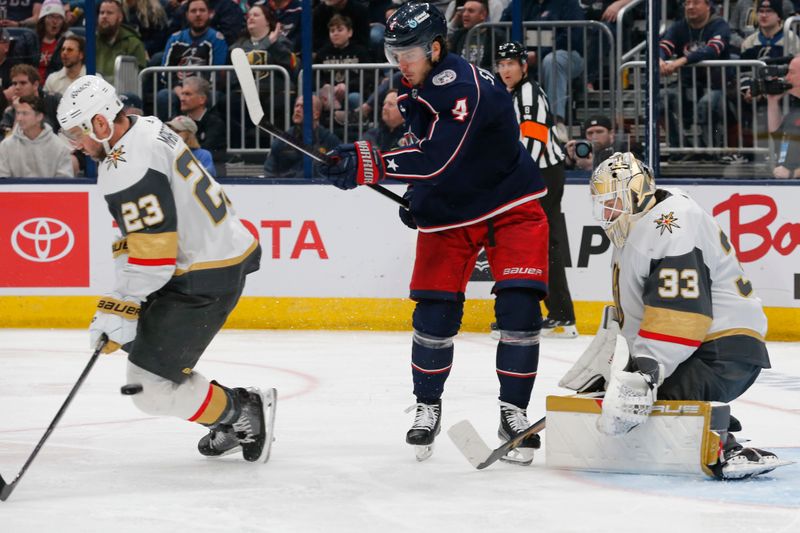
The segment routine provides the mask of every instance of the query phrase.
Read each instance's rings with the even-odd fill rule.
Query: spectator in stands
[[[291,48],[294,52],[299,54],[301,50],[301,25],[302,5],[300,0],[270,0],[268,3],[274,12],[278,23],[284,36],[291,44]]]
[[[363,140],[368,140],[381,151],[387,151],[397,146],[405,131],[403,127],[404,119],[399,110],[397,101],[398,91],[396,88],[392,88],[387,93],[383,104],[380,123],[377,126],[365,132],[363,136]]]
[[[303,154],[279,139],[274,139],[271,145],[270,153],[264,164],[265,172],[267,177],[281,177],[304,178]],[[313,139],[312,143],[313,149],[323,155],[337,146],[342,142],[336,136],[319,123],[322,110],[322,104],[318,97],[314,96],[312,101],[313,111]],[[285,133],[290,137],[299,140],[303,139],[303,96],[298,96],[295,102],[292,118],[293,125]]]
[[[296,60],[292,51],[290,42],[284,37],[281,25],[278,21],[274,11],[266,4],[258,4],[251,7],[247,14],[245,31],[231,48],[242,48],[248,55],[251,65],[262,65],[273,64],[281,66],[291,73],[294,69]],[[264,77],[264,73],[259,74]]]
[[[787,93],[789,97],[789,113],[783,117],[781,103],[784,95],[767,95],[768,124],[769,130],[778,145],[779,151],[775,167],[773,171],[773,176],[780,179],[793,178],[800,178],[800,54],[791,60],[785,80],[793,86]]]
[[[448,22],[448,31],[454,31],[461,27],[461,18],[462,14],[465,9],[466,0],[451,0],[447,5],[445,12],[445,17]],[[504,10],[509,4],[511,0],[488,0],[488,9],[489,15],[486,20],[489,22],[500,22]]]
[[[19,98],[30,96],[39,96],[43,101],[45,119],[56,134],[59,130],[57,118],[57,107],[61,96],[42,93],[40,89],[40,79],[36,68],[27,64],[19,64],[12,67],[11,72],[11,89],[9,93],[11,98],[0,121],[0,137],[7,135],[15,123],[15,110],[13,106]]]
[[[128,115],[135,115],[142,116],[144,115],[143,108],[144,107],[142,99],[136,94],[128,92],[118,93],[118,96],[123,105],[122,112]]]
[[[36,24],[39,18],[39,12],[42,6],[42,1],[25,2],[23,1],[9,1],[3,3],[6,15],[0,21],[0,27],[26,27],[33,28]]]
[[[208,80],[198,76],[194,76],[184,79],[180,91],[180,112],[195,121],[197,128],[196,136],[201,147],[211,152],[218,175],[224,176],[226,172],[227,149],[226,140],[226,126],[222,118],[208,108],[211,88]]]
[[[127,55],[136,57],[139,68],[145,68],[147,60],[147,54],[143,43],[135,31],[123,26],[124,16],[122,6],[119,0],[101,0],[97,20],[96,58],[96,69],[109,83],[114,84],[114,65],[117,56]]]
[[[730,28],[726,21],[712,13],[712,0],[686,0],[684,6],[684,16],[671,24],[660,40],[660,75],[667,77],[675,74],[684,67],[705,60],[729,60],[729,48]],[[680,108],[675,93],[669,93],[669,142],[672,147],[679,146],[681,130],[678,119],[683,118],[687,122],[692,115],[689,111],[692,104],[696,105],[697,124],[702,130],[699,140],[700,146],[721,146],[724,132],[722,128],[723,94],[721,68],[710,68],[710,80],[706,68],[698,68],[696,72],[683,75],[678,89],[682,93],[684,116],[678,117],[676,111]],[[678,155],[672,159],[706,159],[706,156]],[[696,96],[700,96],[698,103],[691,100]],[[707,90],[709,82],[711,89]]]
[[[603,115],[597,115],[589,118],[583,125],[583,139],[577,140],[569,140],[565,146],[567,154],[566,161],[566,168],[590,171],[594,169],[595,154],[601,154],[597,161],[602,161],[615,152],[625,152],[632,151],[638,154],[639,150],[631,150],[630,147],[617,142],[611,119]],[[576,153],[576,144],[581,140],[588,141],[592,147],[587,156],[582,157]]]
[[[316,52],[315,63],[330,65],[370,63],[370,52],[366,47],[352,40],[353,34],[353,25],[349,17],[337,14],[329,19],[329,42]],[[323,109],[342,109],[345,96],[349,98],[349,109],[354,109],[361,104],[361,94],[373,90],[370,76],[364,76],[363,83],[360,83],[360,72],[356,70],[333,70],[332,75],[332,83],[326,83],[319,89],[319,95],[323,105]],[[331,75],[322,77],[323,82],[331,79]]]
[[[190,117],[183,115],[179,115],[165,124],[180,136],[191,151],[195,158],[209,173],[212,177],[216,177],[216,171],[211,153],[207,150],[200,147],[197,137],[197,124]]]
[[[785,35],[783,29],[784,16],[782,0],[759,0],[757,14],[758,30],[746,38],[741,45],[741,59],[772,59],[797,54],[800,50],[800,38],[793,31]]]
[[[754,33],[755,33],[758,25],[758,4],[757,0],[738,0],[730,9],[728,21],[731,31],[730,46],[733,54],[738,53],[742,47],[743,40]],[[781,3],[782,11],[785,17],[793,15],[796,10],[791,0],[775,0]]]
[[[455,18],[456,29],[451,32],[448,38],[448,49],[468,60],[469,62],[488,70],[492,68],[493,41],[501,41],[502,39],[493,39],[493,31],[488,29],[476,30],[480,34],[468,42],[467,37],[471,29],[477,25],[489,20],[489,5],[487,0],[467,0],[464,4],[462,9],[457,11]]]
[[[52,94],[57,93],[61,94],[71,83],[79,77],[86,75],[86,67],[84,63],[85,55],[85,38],[72,34],[67,34],[64,38],[63,42],[61,46],[60,59],[63,66],[60,70],[54,72],[47,77],[44,87],[45,92]]]
[[[571,29],[554,28],[553,45],[549,43],[545,31],[535,32],[528,38],[529,62],[539,64],[539,76],[546,93],[552,105],[553,112],[556,116],[556,131],[560,141],[567,142],[567,132],[564,124],[568,99],[568,87],[572,80],[578,78],[583,70],[584,62],[579,50],[583,49],[583,37],[581,28],[576,27]],[[577,0],[532,0],[523,3],[522,12],[524,21],[581,21],[586,18]],[[503,12],[502,21],[512,21],[512,5]],[[541,43],[530,43],[531,38],[536,40],[541,37]]]
[[[5,100],[0,95],[0,109],[5,109],[12,96],[10,91],[11,85],[11,79],[10,72],[16,61],[11,57],[9,53],[11,45],[11,36],[5,28],[0,27],[0,86],[4,94]]]
[[[27,177],[74,177],[70,148],[53,133],[52,127],[44,121],[44,103],[37,95],[26,95],[18,99],[14,105],[16,125],[12,134],[0,143],[0,177],[22,178]]]
[[[313,42],[314,50],[318,50],[330,42],[328,25],[332,17],[337,14],[348,17],[352,21],[353,41],[368,48],[370,35],[368,10],[362,3],[356,0],[321,0],[323,1],[313,9]]]
[[[63,35],[67,32],[64,7],[59,0],[46,0],[42,6],[36,27],[36,31],[39,41],[39,55],[38,66],[40,79],[45,81],[49,74],[61,69],[60,51]]]
[[[123,7],[126,24],[137,32],[143,42],[147,53],[150,57],[163,50],[169,34],[167,13],[159,0],[125,0]]]
[[[225,38],[222,33],[210,26],[211,16],[209,0],[186,0],[186,17],[188,24],[188,28],[172,34],[168,40],[162,60],[162,66],[180,66],[225,65],[228,49]],[[158,91],[156,113],[163,121],[174,114],[181,91],[180,85],[176,83],[172,90],[165,88]],[[199,75],[195,72],[178,72],[172,79],[180,82],[186,77]]]
[[[245,26],[245,19],[243,11],[238,4],[228,0],[210,0],[206,3],[211,17],[209,22],[210,26],[217,29],[224,37],[226,45],[230,45],[238,39]],[[173,4],[172,0],[167,6],[167,12],[170,18],[170,32],[176,32],[187,26],[189,2],[185,0],[178,0],[174,2],[175,8],[171,7]]]

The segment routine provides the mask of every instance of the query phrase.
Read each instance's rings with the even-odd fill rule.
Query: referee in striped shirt
[[[561,211],[561,200],[563,195],[565,178],[564,165],[565,153],[555,136],[555,124],[547,96],[538,83],[528,78],[527,51],[523,45],[517,42],[509,42],[499,45],[495,58],[498,74],[512,96],[521,132],[520,140],[538,164],[549,191],[540,201],[548,219],[550,229],[549,238],[549,293],[545,301],[549,316],[543,321],[542,336],[573,338],[578,335],[575,323],[574,310],[565,274],[564,250],[568,244],[564,217]]]

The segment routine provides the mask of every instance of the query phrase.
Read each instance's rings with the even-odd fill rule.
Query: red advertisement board
[[[0,287],[89,287],[89,208],[87,192],[21,193],[0,193]]]

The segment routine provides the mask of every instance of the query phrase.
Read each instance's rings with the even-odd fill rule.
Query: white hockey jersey
[[[155,117],[131,117],[133,124],[99,165],[98,185],[124,238],[113,246],[118,265],[114,291],[142,300],[171,281],[186,293],[211,293],[232,288],[241,283],[241,276],[237,272],[258,247],[258,242],[236,216],[221,187],[194,158],[182,139]],[[246,273],[256,269],[256,265],[248,264]]]
[[[614,249],[612,276],[615,302],[621,318],[622,332],[628,343],[632,355],[650,355],[665,365],[666,378],[703,343],[733,335],[743,335],[763,340],[767,329],[767,321],[761,305],[745,275],[727,236],[712,217],[682,191],[675,189],[659,190],[656,197],[661,200],[633,226],[622,249]]]

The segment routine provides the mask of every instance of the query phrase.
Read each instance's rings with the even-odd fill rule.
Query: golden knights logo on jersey
[[[666,230],[670,233],[673,233],[673,228],[680,228],[681,226],[676,223],[678,219],[674,216],[674,212],[671,212],[660,215],[662,216],[657,219],[653,221],[656,225],[656,229],[660,230],[660,235],[663,235]]]
[[[121,163],[127,162],[123,156],[125,156],[124,145],[120,145],[119,147],[112,150],[106,157],[104,162],[106,163],[108,170],[113,166],[115,169],[118,168],[118,164]]]

